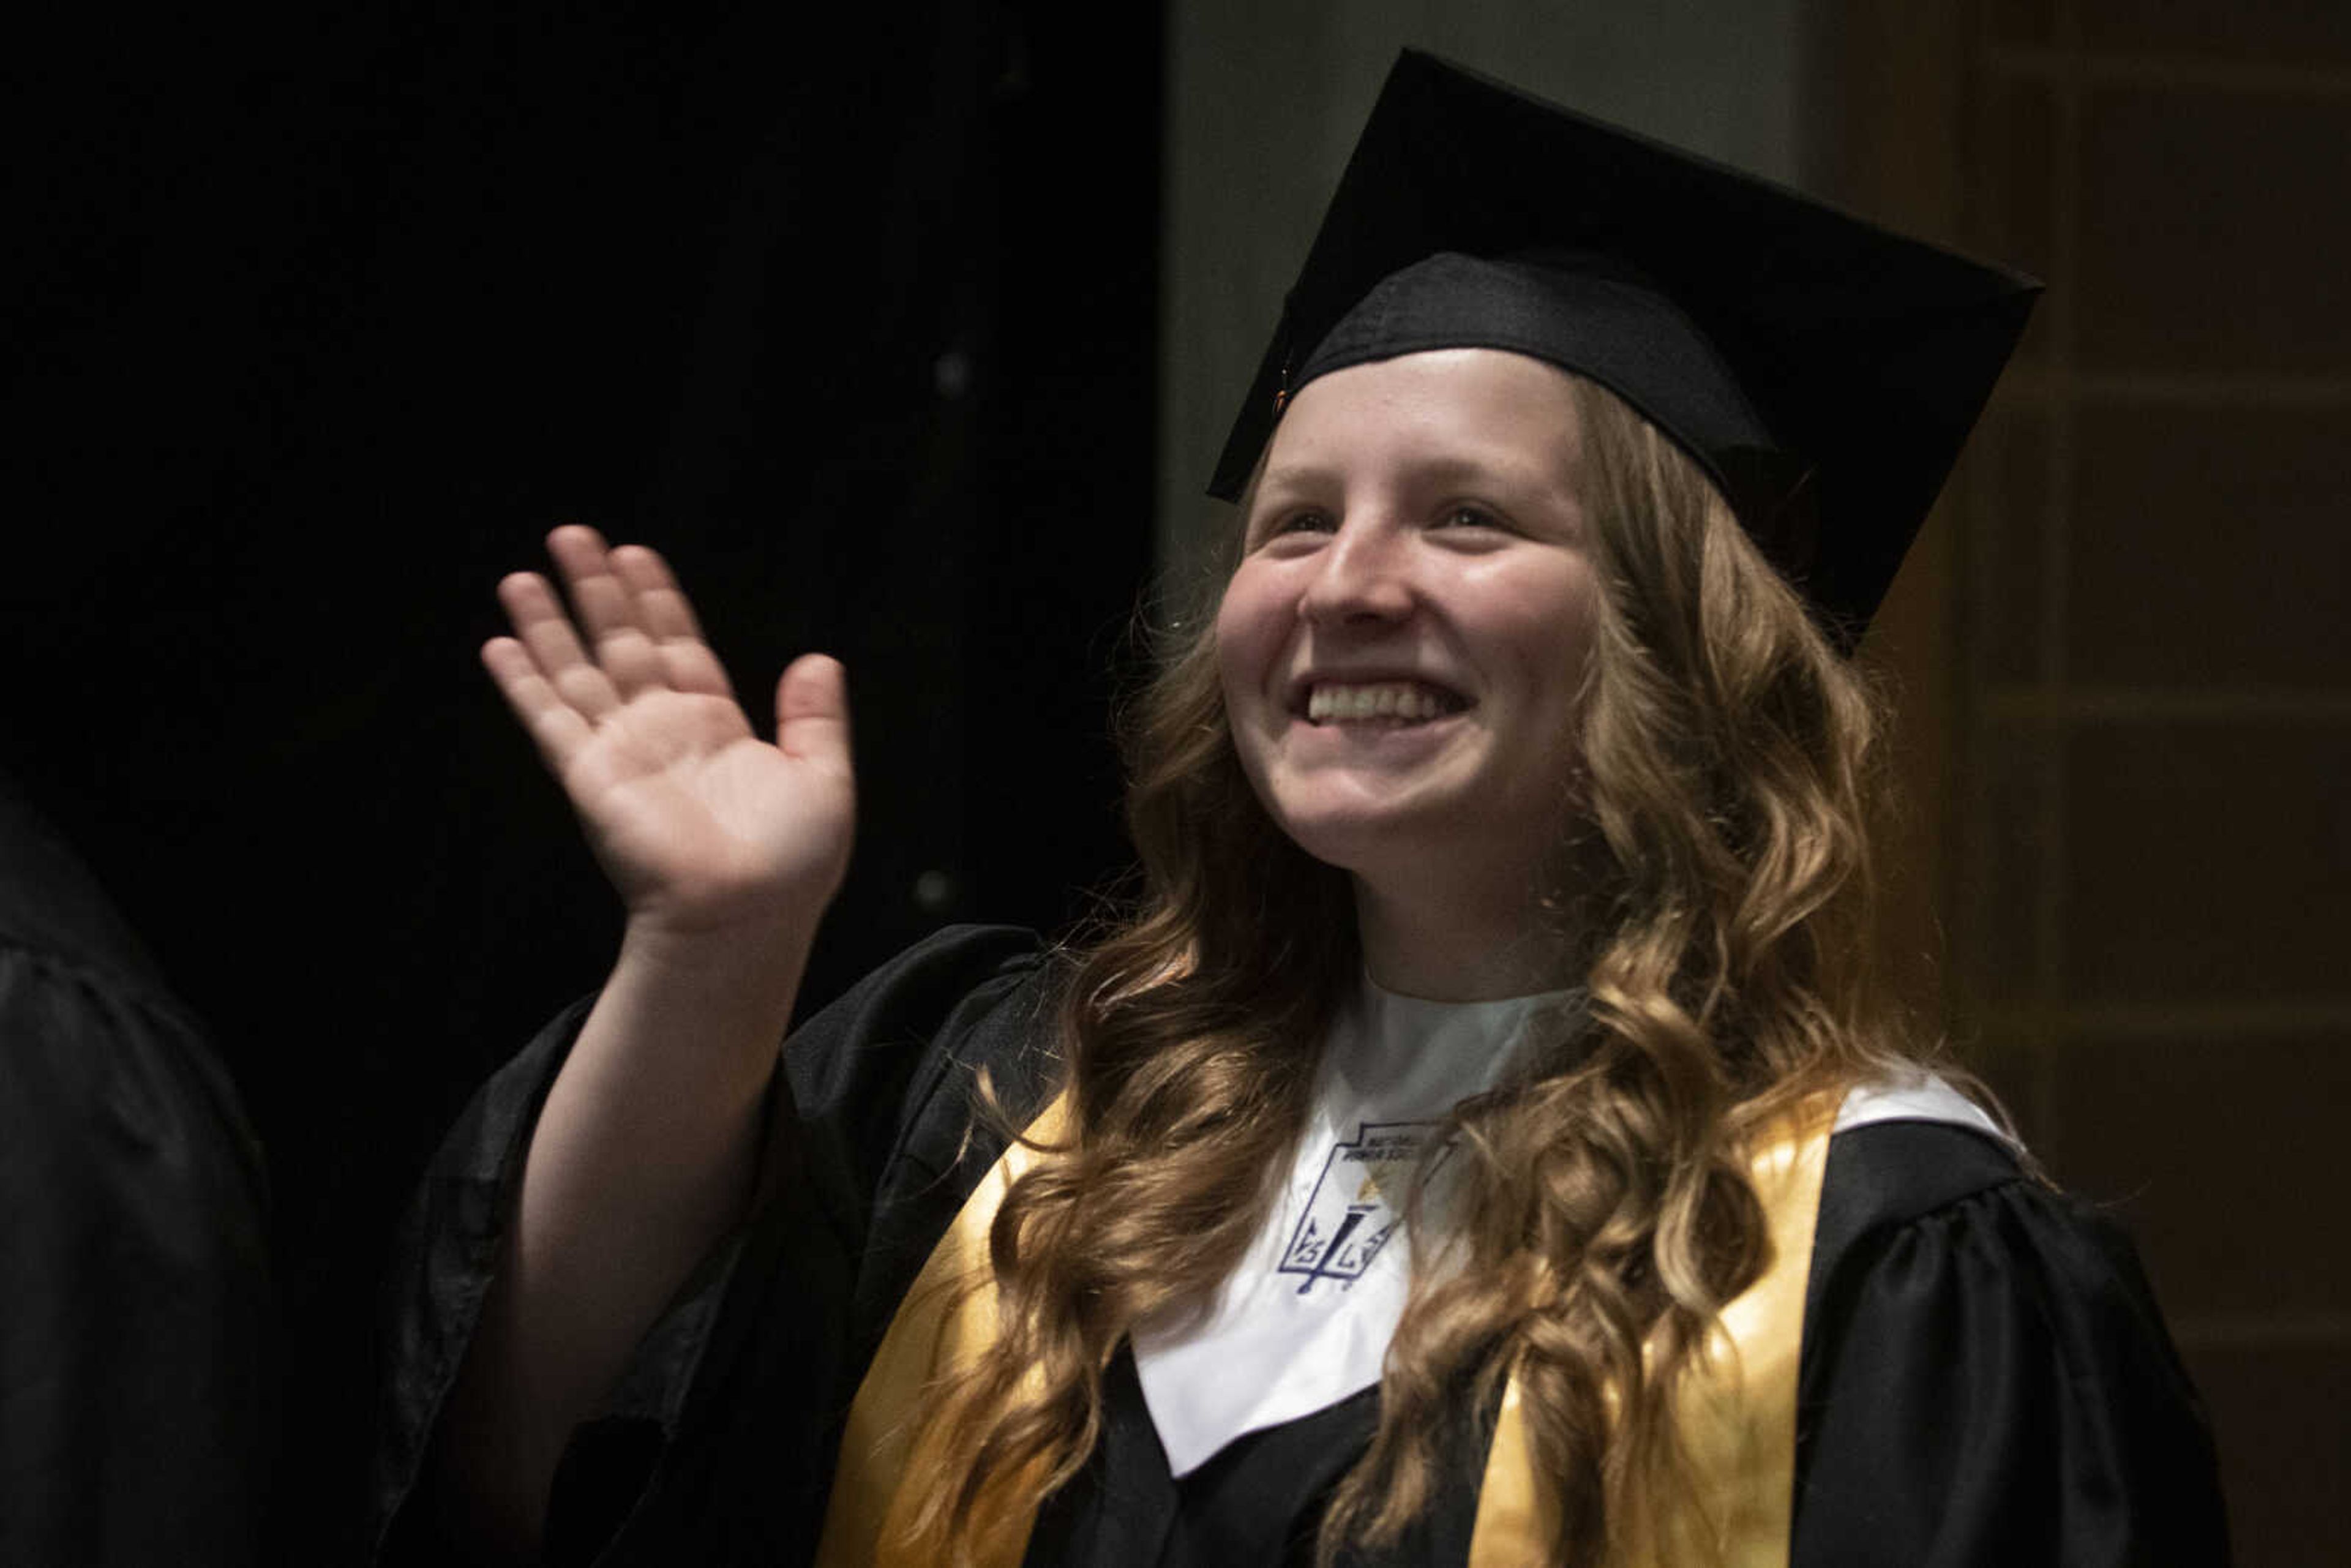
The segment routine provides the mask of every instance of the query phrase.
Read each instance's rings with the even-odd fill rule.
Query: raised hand
[[[843,676],[838,663],[820,655],[802,656],[784,672],[776,689],[776,743],[757,736],[665,562],[643,546],[609,548],[594,529],[574,526],[555,529],[547,541],[580,621],[577,630],[548,581],[534,572],[515,572],[498,586],[515,635],[492,639],[482,650],[483,661],[570,799],[598,858],[625,903],[632,924],[682,936],[812,927],[843,876],[853,832],[854,798]]]

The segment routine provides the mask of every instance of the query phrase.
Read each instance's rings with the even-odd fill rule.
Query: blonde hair
[[[1460,1178],[1446,1245],[1460,1267],[1420,1273],[1387,1353],[1375,1437],[1337,1489],[1321,1531],[1325,1563],[1345,1543],[1391,1544],[1427,1509],[1447,1469],[1441,1445],[1515,1373],[1537,1470],[1555,1485],[1557,1562],[1590,1564],[1680,1476],[1669,1401],[1720,1307],[1754,1280],[1766,1260],[1762,1216],[1744,1173],[1743,1140],[1764,1121],[1813,1093],[1886,1071],[1905,1058],[1906,1025],[1875,980],[1868,936],[1873,882],[1866,830],[1880,713],[1866,682],[1832,648],[1691,458],[1611,394],[1576,380],[1587,513],[1603,590],[1583,709],[1581,810],[1545,873],[1544,904],[1583,967],[1589,1004],[1571,1033],[1547,1040],[1532,1079],[1462,1103],[1449,1121]],[[1204,1302],[1243,1256],[1304,1121],[1326,1022],[1359,963],[1348,883],[1280,834],[1242,776],[1222,709],[1212,617],[1204,616],[1145,694],[1130,731],[1128,819],[1142,865],[1136,906],[1081,955],[1061,1018],[1077,1133],[1042,1155],[1005,1197],[990,1241],[1003,1333],[985,1357],[947,1388],[934,1420],[946,1471],[913,1526],[956,1561],[988,1476],[1040,1473],[1056,1488],[1081,1468],[1100,1435],[1102,1369],[1138,1320]]]

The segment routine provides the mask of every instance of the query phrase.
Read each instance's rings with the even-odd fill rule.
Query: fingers
[[[533,573],[516,573],[501,583],[498,592],[517,635],[555,690],[593,720],[638,692],[658,687],[729,697],[733,691],[723,666],[705,643],[690,604],[659,554],[640,545],[611,549],[596,530],[575,525],[555,529],[547,541],[577,616],[577,626],[545,580]]]
[[[690,603],[658,552],[636,544],[610,549],[595,529],[575,525],[555,529],[547,544],[562,572],[582,627],[592,641],[596,659],[623,700],[639,691],[660,686],[701,695],[732,697],[732,686],[722,664],[707,646]]]
[[[559,766],[606,717],[642,692],[666,690],[733,699],[731,682],[704,638],[693,608],[662,556],[643,545],[611,548],[595,529],[571,524],[553,531],[546,541],[570,601],[569,614],[547,579],[528,571],[511,574],[497,588],[515,634],[486,644],[482,658],[506,699],[551,762]],[[789,686],[795,724],[811,756],[847,761],[846,710],[839,665],[822,659],[797,676],[789,670],[778,689],[779,741]]]
[[[569,757],[592,736],[592,727],[588,719],[549,682],[534,654],[514,637],[491,639],[481,650],[481,659],[510,707],[532,738],[551,770],[561,776]]]
[[[501,580],[497,594],[515,633],[514,639],[553,695],[592,723],[620,706],[620,694],[603,670],[589,657],[549,584],[535,573],[517,572]]]
[[[561,573],[579,623],[593,644],[595,662],[622,699],[664,682],[663,659],[638,617],[634,596],[618,573],[604,538],[593,528],[572,525],[554,529],[546,544]]]
[[[850,730],[844,671],[838,662],[822,654],[807,654],[789,664],[778,682],[776,698],[778,747],[788,755],[803,760],[836,767],[845,775],[851,770]]]
[[[647,547],[632,545],[611,550],[609,559],[619,580],[632,596],[635,623],[646,633],[657,653],[668,683],[676,689],[701,694],[732,697],[732,687],[724,667],[706,644],[691,604],[661,556]]]

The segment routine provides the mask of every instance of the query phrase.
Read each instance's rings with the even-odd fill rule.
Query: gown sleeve
[[[0,1563],[251,1564],[263,1549],[266,1480],[275,1425],[274,1300],[265,1246],[267,1198],[262,1156],[226,1071],[92,878],[49,830],[0,788]]]
[[[688,1549],[696,1561],[804,1558],[828,1491],[837,1425],[896,1302],[996,1147],[969,1138],[971,1075],[987,1065],[1016,1110],[1047,1074],[1043,960],[1034,934],[1008,927],[956,927],[937,934],[896,957],[802,1025],[787,1042],[775,1092],[789,1094],[799,1134],[763,1181],[763,1197],[743,1228],[715,1249],[643,1339],[605,1404],[574,1431],[554,1478],[541,1553],[548,1565],[637,1561],[636,1542],[662,1543],[651,1561]],[[463,1544],[439,1538],[430,1508],[412,1505],[441,1416],[492,1283],[524,1158],[543,1100],[591,1004],[583,998],[557,1018],[477,1093],[427,1169],[399,1245],[392,1274],[383,1413],[371,1489],[371,1556],[382,1563],[463,1561]]]
[[[1792,1562],[1799,1568],[1902,1563],[1906,1568],[2204,1567],[2227,1562],[2227,1542],[2212,1447],[2202,1412],[2128,1241],[2108,1220],[2023,1174],[2006,1148],[1970,1131],[1923,1123],[1891,1123],[1844,1133],[1832,1145],[1816,1239],[1801,1375]]]

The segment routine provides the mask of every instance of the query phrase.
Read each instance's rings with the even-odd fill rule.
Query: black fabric
[[[1290,392],[1333,371],[1423,350],[1466,347],[1495,348],[1537,358],[1597,381],[1676,437],[1711,470],[1718,452],[1730,447],[1769,448],[1772,436],[1702,330],[1664,295],[1635,278],[1609,274],[1604,256],[1588,271],[1581,257],[1563,253],[1486,259],[1445,250],[1389,275],[1329,331],[1291,377]]]
[[[266,1197],[261,1155],[225,1072],[88,872],[29,807],[0,782],[0,1563],[89,1565],[248,1564],[259,1557],[277,1395],[270,1356],[277,1325],[265,1244]]]
[[[1795,1565],[2220,1563],[2224,1558],[2218,1498],[2202,1419],[2126,1245],[2107,1225],[2024,1176],[2000,1145],[1937,1124],[1897,1122],[1838,1136],[1829,1154],[1801,1376]],[[551,1563],[806,1563],[821,1525],[842,1416],[897,1302],[1003,1140],[983,1126],[969,1137],[974,1074],[987,1067],[1016,1121],[1038,1109],[1053,1064],[1045,1048],[1058,972],[1020,931],[963,927],[913,948],[808,1024],[787,1046],[787,1079],[803,1134],[798,1166],[644,1345],[608,1409],[574,1434],[549,1504],[547,1558]],[[1376,1391],[1237,1442],[1186,1479],[1172,1478],[1128,1356],[1120,1354],[1106,1376],[1104,1437],[1073,1482],[1041,1506],[1027,1560],[1031,1568],[1217,1568],[1307,1562],[1329,1490],[1362,1451],[1376,1421]],[[383,1521],[415,1516],[416,1463],[487,1281],[491,1260],[528,1122],[577,1021],[575,1010],[487,1088],[428,1175],[401,1279],[399,1346],[377,1502]],[[1451,1481],[1414,1535],[1375,1568],[1460,1564],[1467,1558],[1491,1409],[1460,1414]],[[379,1560],[433,1563],[448,1548],[401,1528]]]
[[[1315,1554],[1316,1531],[1329,1496],[1371,1439],[1378,1419],[1377,1390],[1368,1389],[1299,1420],[1239,1437],[1187,1477],[1174,1479],[1144,1397],[1131,1354],[1122,1347],[1105,1375],[1104,1437],[1075,1479],[1041,1507],[1025,1562],[1033,1568],[1069,1564],[1149,1563],[1158,1568],[1232,1568],[1240,1563],[1310,1568]],[[1376,1563],[1456,1563],[1465,1560],[1474,1522],[1475,1490],[1491,1412],[1475,1412],[1465,1421],[1456,1484],[1398,1552],[1379,1555]],[[1375,1568],[1357,1554],[1343,1560],[1347,1568]]]
[[[1794,1560],[1798,1564],[2016,1565],[2209,1565],[2227,1561],[2226,1531],[2208,1426],[2126,1238],[2105,1218],[2022,1174],[2006,1150],[1980,1134],[1937,1124],[1893,1123],[1855,1129],[1832,1143],[1810,1287],[1800,1398]]]
[[[574,1434],[552,1488],[543,1552],[548,1563],[798,1563],[814,1550],[846,1408],[896,1305],[970,1188],[1001,1153],[1002,1138],[970,1123],[975,1072],[984,1065],[1015,1121],[1035,1112],[1050,1061],[1040,1054],[1049,973],[1033,934],[1005,927],[957,927],[938,934],[884,966],[794,1033],[776,1092],[790,1095],[799,1134],[748,1227],[724,1246],[691,1291],[647,1336],[610,1406]],[[441,1536],[430,1500],[416,1499],[435,1424],[478,1320],[513,1201],[531,1124],[590,1004],[584,998],[557,1019],[484,1088],[445,1141],[413,1204],[392,1278],[386,1405],[373,1480],[372,1555],[382,1562],[440,1563],[463,1550]]]

